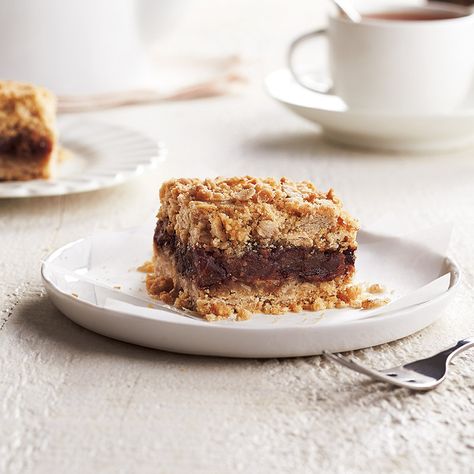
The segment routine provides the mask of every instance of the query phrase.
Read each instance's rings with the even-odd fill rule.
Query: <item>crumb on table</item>
[[[145,261],[142,265],[138,266],[136,270],[143,273],[153,273],[154,269],[154,267],[153,262],[149,261]]]
[[[385,293],[386,290],[385,287],[377,283],[376,283],[368,286],[367,291],[368,293],[373,294],[380,294]]]

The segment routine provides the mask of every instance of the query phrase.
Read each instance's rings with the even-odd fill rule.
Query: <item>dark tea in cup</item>
[[[395,21],[437,21],[447,19],[459,18],[467,15],[466,14],[444,10],[410,10],[389,11],[380,13],[371,13],[363,15],[363,19],[371,19]]]

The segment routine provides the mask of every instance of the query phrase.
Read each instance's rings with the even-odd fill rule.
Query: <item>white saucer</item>
[[[414,152],[441,151],[462,148],[474,143],[474,99],[454,112],[443,115],[393,115],[386,113],[371,113],[363,111],[350,110],[340,98],[334,95],[325,95],[310,91],[296,83],[288,69],[282,69],[269,74],[264,83],[269,95],[303,118],[319,124],[328,138],[346,145],[375,149],[382,149],[394,151],[410,151]]]
[[[134,130],[118,126],[87,119],[75,119],[68,117],[59,119],[59,134],[61,146],[65,148],[67,155],[64,161],[58,165],[58,172],[55,178],[47,180],[39,180],[0,182],[0,198],[18,198],[44,196],[63,195],[96,190],[117,185],[139,176],[163,162],[166,156],[164,146]]]
[[[392,341],[419,331],[434,322],[451,299],[459,280],[459,270],[455,263],[442,255],[410,239],[360,232],[357,262],[358,267],[357,278],[362,281],[375,281],[386,284],[392,291],[393,303],[379,309],[366,311],[347,309],[280,315],[255,315],[248,321],[228,321],[208,322],[161,309],[146,294],[143,274],[135,269],[151,256],[150,230],[134,229],[117,232],[108,232],[73,242],[57,250],[46,259],[42,267],[42,277],[51,300],[69,319],[88,329],[109,337],[148,347],[183,353],[233,357],[288,357],[320,354],[324,350],[335,352],[359,349]]]

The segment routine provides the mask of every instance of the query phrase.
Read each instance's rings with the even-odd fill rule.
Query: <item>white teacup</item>
[[[363,19],[359,24],[338,16],[331,16],[327,30],[320,30],[302,35],[293,42],[289,51],[289,66],[296,80],[305,87],[321,93],[334,93],[344,100],[349,108],[394,113],[417,113],[421,114],[449,112],[463,103],[467,98],[474,83],[474,14],[466,8],[440,3],[436,3],[430,6],[387,8],[363,13]],[[329,59],[332,88],[311,85],[295,71],[293,58],[295,50],[303,41],[315,36],[327,36],[329,43]]]

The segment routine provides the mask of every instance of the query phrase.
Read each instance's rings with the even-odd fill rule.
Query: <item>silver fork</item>
[[[454,345],[430,357],[399,366],[383,370],[377,370],[366,367],[338,354],[331,353],[324,351],[323,355],[327,358],[336,362],[348,368],[377,380],[413,390],[422,391],[430,390],[436,387],[445,380],[448,372],[448,366],[450,362],[455,356],[468,349],[474,346],[474,337],[469,337],[459,341]]]

